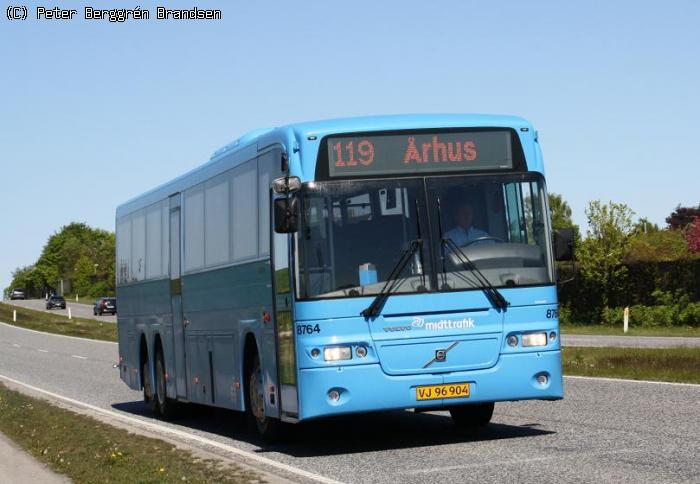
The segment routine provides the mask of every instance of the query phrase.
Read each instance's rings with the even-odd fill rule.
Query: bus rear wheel
[[[273,442],[279,439],[281,435],[281,421],[265,416],[264,393],[264,385],[263,374],[259,357],[256,353],[254,357],[247,376],[247,392],[246,399],[248,419],[251,427],[267,442]]]
[[[177,402],[167,397],[167,393],[166,384],[167,386],[164,358],[162,350],[158,350],[156,354],[155,368],[156,372],[156,389],[154,398],[155,402],[155,407],[157,415],[166,420],[170,420],[176,418],[177,414],[178,406]]]
[[[471,429],[486,426],[490,421],[492,417],[494,409],[494,402],[487,402],[489,403],[469,404],[451,407],[449,410],[453,421],[458,428],[465,429]]]
[[[152,377],[149,366],[148,358],[146,358],[142,365],[141,373],[142,377],[143,391],[143,397],[144,403],[146,403],[153,413],[157,412],[154,395],[154,389],[152,379]]]

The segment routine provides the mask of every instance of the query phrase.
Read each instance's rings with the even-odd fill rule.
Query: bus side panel
[[[118,313],[119,352],[127,367],[122,367],[121,377],[131,389],[139,390],[141,378],[140,373],[140,335],[145,333],[148,344],[149,358],[153,363],[156,334],[161,333],[162,342],[167,371],[171,372],[173,368],[172,353],[167,335],[171,330],[171,322],[169,284],[167,280],[163,279],[131,284],[117,287]],[[170,396],[170,387],[167,392]]]
[[[271,288],[269,261],[265,260],[194,273],[183,277],[183,315],[189,322],[185,328],[188,375],[189,379],[188,396],[190,401],[240,410],[244,409],[243,351],[246,333],[252,332],[255,336],[259,349],[262,353],[263,311],[271,311]],[[264,351],[261,356],[265,370],[266,364]],[[276,385],[276,379],[270,383]]]

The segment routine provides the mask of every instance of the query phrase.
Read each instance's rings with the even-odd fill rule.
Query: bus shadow
[[[390,411],[367,414],[333,417],[302,423],[288,427],[281,442],[271,445],[264,442],[253,432],[249,430],[245,416],[237,412],[193,404],[189,404],[184,407],[183,417],[173,421],[176,425],[241,441],[257,446],[259,453],[276,452],[295,457],[315,457],[388,450],[427,447],[451,444],[546,436],[556,432],[539,428],[539,424],[512,425],[500,423],[497,413],[491,424],[483,428],[467,431],[460,431],[454,426],[448,413],[416,413],[409,411]],[[152,417],[150,410],[143,402],[127,402],[112,405],[114,409],[135,415]]]

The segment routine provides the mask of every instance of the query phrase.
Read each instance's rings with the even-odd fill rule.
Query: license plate
[[[470,387],[469,383],[455,383],[451,384],[431,385],[416,387],[416,400],[429,400],[453,398],[465,398],[470,396]]]

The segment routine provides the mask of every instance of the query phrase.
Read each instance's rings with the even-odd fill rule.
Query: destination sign
[[[509,170],[513,168],[512,132],[508,130],[472,130],[431,133],[422,132],[372,136],[374,135],[327,137],[328,174],[331,178],[348,176],[408,174],[426,172]]]

